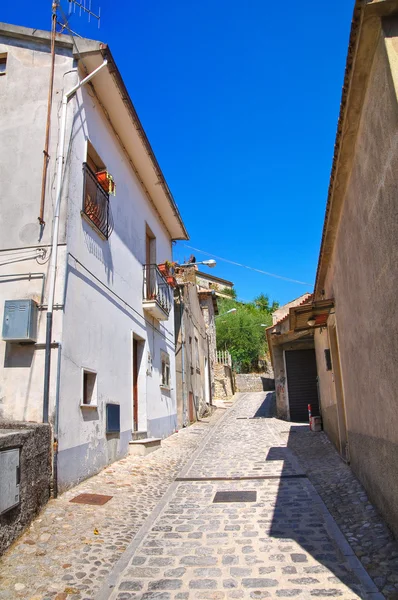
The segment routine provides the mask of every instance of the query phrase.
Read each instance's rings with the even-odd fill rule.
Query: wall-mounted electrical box
[[[115,433],[120,433],[120,405],[116,404],[106,404],[106,434]]]
[[[19,489],[20,487],[20,452],[18,448],[14,449],[0,450],[0,480],[1,484],[0,505],[0,515],[4,513],[18,505],[20,501]]]
[[[2,339],[8,342],[20,343],[21,342],[29,342],[33,343],[37,341],[38,306],[36,302],[30,299],[25,299],[21,300],[9,300],[5,301],[3,322]]]

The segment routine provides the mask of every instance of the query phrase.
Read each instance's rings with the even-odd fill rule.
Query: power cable
[[[272,277],[298,284],[303,285],[308,285],[312,286],[314,284],[307,282],[305,282],[272,273],[243,264],[223,258],[214,254],[196,248],[186,244],[183,244],[183,246],[201,253],[218,259],[224,262],[250,270]]]

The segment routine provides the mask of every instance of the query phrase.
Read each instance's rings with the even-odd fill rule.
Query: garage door
[[[317,372],[315,352],[312,348],[305,350],[294,350],[285,352],[285,356],[287,376],[290,417],[291,421],[302,422],[308,422],[308,404],[312,405],[312,415],[319,415],[319,408],[317,384]]]

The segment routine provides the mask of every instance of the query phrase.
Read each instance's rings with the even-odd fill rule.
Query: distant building
[[[307,293],[279,308],[273,314],[273,325],[266,329],[269,350],[275,378],[277,416],[287,420],[308,422],[308,404],[312,405],[313,414],[319,414],[319,405],[317,387],[317,372],[314,339],[314,331],[308,330],[298,333],[292,331],[290,321],[291,311],[300,306],[305,306],[311,303],[312,295]]]
[[[217,297],[222,298],[231,298],[231,294],[227,293],[232,291],[234,287],[233,282],[200,271],[196,271],[196,279],[199,290],[210,290],[214,291]]]
[[[215,339],[215,316],[218,312],[215,292],[210,290],[200,292],[196,283],[196,269],[192,267],[178,268],[176,276],[177,282],[177,287],[175,291],[175,309],[176,365],[177,407],[177,420],[179,428],[188,425],[208,412],[214,391]]]

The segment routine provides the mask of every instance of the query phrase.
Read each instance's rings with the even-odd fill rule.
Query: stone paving
[[[308,426],[288,423],[272,419],[272,426],[277,430],[288,446],[294,453],[346,538],[377,586],[388,600],[398,600],[398,543],[385,523],[371,503],[364,489],[355,476],[349,466],[343,462],[324,432],[316,433],[310,432]]]
[[[145,457],[130,456],[108,467],[98,474],[51,501],[28,529],[0,560],[0,600],[79,600],[96,597],[96,592],[102,580],[110,571],[176,476],[203,439],[225,411],[219,410],[204,422],[196,423],[163,441],[161,449]],[[105,506],[94,506],[69,503],[72,498],[85,492],[114,496]]]
[[[98,594],[98,600],[187,600],[243,598],[295,598],[304,599],[338,597],[349,600],[381,597],[356,558],[285,443],[269,424],[270,419],[253,418],[264,399],[264,394],[241,394],[237,403],[214,429],[202,450],[183,471],[164,499],[156,516],[147,523],[139,541],[135,541],[126,551],[124,558],[103,585]],[[214,502],[216,492],[257,492],[254,502]]]
[[[143,458],[127,457],[51,502],[29,529],[0,561],[0,600],[227,600],[231,598],[283,598],[296,597],[300,600],[333,597],[345,599],[394,599],[397,554],[391,535],[370,504],[363,489],[323,435],[310,433],[306,428],[271,418],[272,396],[264,393],[238,394],[236,403],[230,409],[217,411],[206,423],[198,423],[165,440],[160,451]],[[68,501],[82,492],[109,494],[114,497],[102,507],[72,504]],[[216,492],[256,492],[254,501],[214,502]],[[336,521],[385,595],[380,594],[337,526]]]

